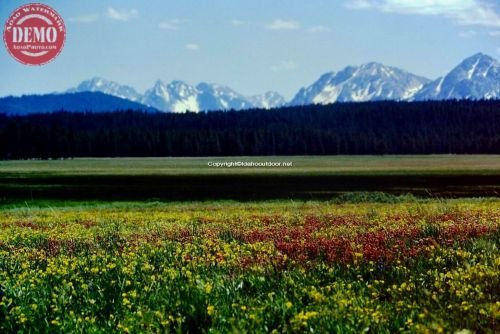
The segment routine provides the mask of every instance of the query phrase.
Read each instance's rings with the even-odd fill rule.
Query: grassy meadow
[[[149,333],[180,332],[269,332],[282,333],[319,332],[430,333],[466,330],[490,333],[498,332],[500,311],[500,254],[499,249],[500,203],[497,199],[421,200],[397,197],[395,203],[362,203],[315,201],[152,203],[97,203],[66,206],[54,202],[49,206],[6,208],[0,212],[0,332],[18,332],[97,332]]]
[[[500,156],[386,156],[380,157],[277,157],[150,159],[84,159],[45,161],[0,161],[0,333],[199,333],[498,333],[500,329],[500,181]],[[236,161],[293,161],[293,167],[273,168],[213,168],[207,162]]]
[[[389,155],[387,156],[299,156],[211,157],[167,158],[82,158],[59,160],[12,160],[0,161],[0,175],[68,175],[72,176],[81,175],[205,175],[249,174],[271,174],[275,175],[304,174],[308,175],[315,174],[323,175],[340,174],[350,175],[375,174],[480,174],[500,174],[500,155]],[[293,167],[271,168],[260,167],[256,168],[235,167],[229,168],[217,168],[208,166],[208,162],[232,162],[230,161],[257,162],[293,162]]]
[[[500,192],[500,156],[490,155],[477,155],[463,156],[451,155],[411,156],[367,156],[285,157],[189,158],[134,158],[102,159],[0,161],[0,201],[16,200],[58,199],[99,200],[206,200],[235,199],[240,200],[297,199],[329,199],[345,192],[378,191],[399,195],[409,193],[421,196],[450,197],[497,196]],[[209,163],[221,163],[230,161],[275,162],[292,162],[292,167],[230,167],[210,167]]]

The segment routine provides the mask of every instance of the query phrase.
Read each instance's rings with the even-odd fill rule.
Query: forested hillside
[[[120,111],[105,113],[77,113],[61,112],[21,116],[0,115],[0,159],[29,158],[144,156],[310,155],[371,154],[500,153],[500,101],[464,101],[338,103],[322,106],[316,105],[280,108],[276,109],[181,114]]]

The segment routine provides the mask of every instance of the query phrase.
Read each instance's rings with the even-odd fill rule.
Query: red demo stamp
[[[19,62],[26,65],[42,65],[47,63],[54,59],[62,50],[64,45],[66,34],[65,26],[62,18],[54,9],[46,5],[38,3],[31,3],[22,6],[16,9],[7,20],[4,29],[3,37],[5,45],[9,53]]]

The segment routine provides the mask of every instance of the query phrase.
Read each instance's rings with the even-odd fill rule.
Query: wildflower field
[[[419,333],[462,332],[495,333],[500,331],[500,199],[422,200],[408,199],[390,203],[344,203],[324,201],[275,201],[248,203],[231,202],[149,203],[93,203],[73,205],[54,204],[37,207],[3,207],[0,212],[0,332],[100,333],[105,332],[143,333],[190,332],[245,332],[376,333],[415,332]]]

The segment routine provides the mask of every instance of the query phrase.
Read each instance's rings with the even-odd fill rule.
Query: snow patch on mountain
[[[384,100],[404,100],[409,99],[417,93],[429,80],[394,67],[390,67],[376,62],[372,62],[358,66],[349,66],[338,72],[332,72],[326,73],[310,86],[302,89],[295,96],[289,104],[293,105],[320,104],[325,104],[337,102],[354,102]]]
[[[100,92],[132,101],[140,101],[141,95],[135,89],[129,86],[120,84],[112,81],[97,77],[81,82],[76,88],[69,89],[67,92],[73,93],[76,92]]]
[[[495,59],[482,53],[478,53],[464,60],[445,76],[440,78],[425,85],[415,96],[415,100],[428,100],[467,99],[489,99],[500,98],[500,63]]]
[[[269,91],[262,95],[255,95],[248,98],[255,108],[259,108],[266,109],[276,108],[282,106],[286,104],[286,101],[284,97],[278,93],[273,91]]]
[[[500,66],[497,60],[481,52],[466,59],[444,76],[433,81],[397,68],[373,62],[357,66],[348,66],[338,72],[329,72],[322,75],[316,82],[305,88],[301,88],[288,105],[326,104],[337,102],[354,102],[388,100],[422,100],[435,99],[439,100],[452,99],[491,99],[500,98]],[[269,109],[286,105],[285,99],[276,92],[268,92],[262,95],[245,96],[224,85],[203,82],[194,86],[179,80],[166,83],[159,80],[143,94],[138,93],[134,88],[101,78],[95,77],[80,83],[76,88],[68,90],[68,92],[99,92],[146,105],[167,112],[190,112],[221,110],[237,110],[255,108]]]
[[[203,110],[235,110],[248,109],[253,107],[252,103],[242,95],[233,90],[229,87],[211,83],[201,83],[196,86],[198,93],[198,103],[202,111]]]

